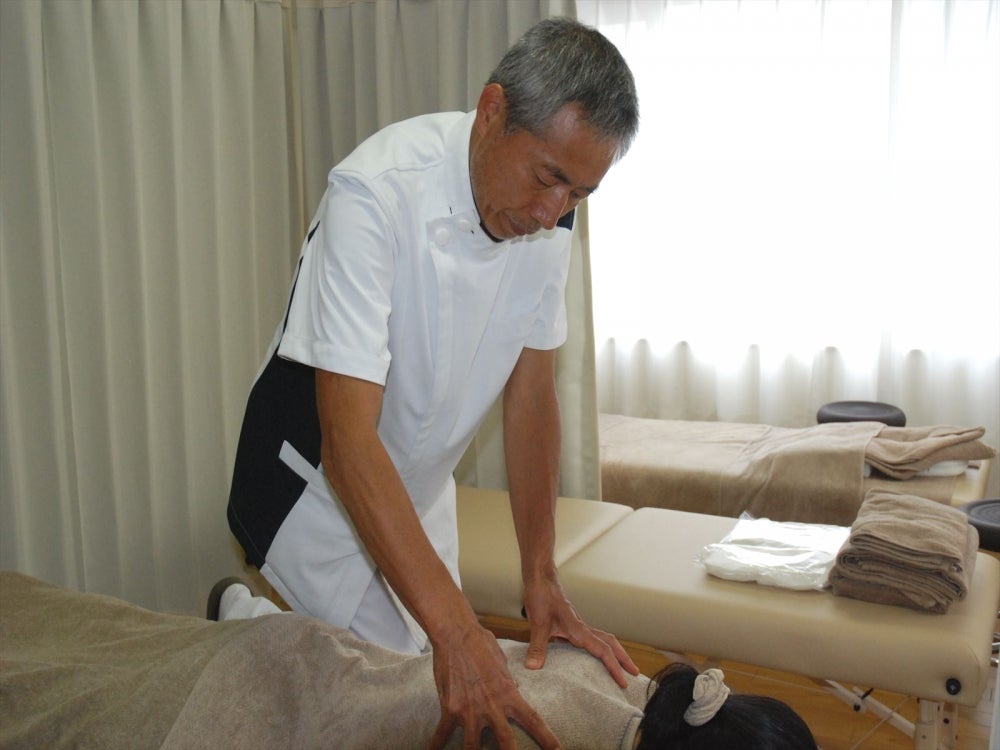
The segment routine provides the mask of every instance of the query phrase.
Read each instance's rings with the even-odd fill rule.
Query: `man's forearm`
[[[554,518],[556,497],[558,492],[561,437],[560,415],[554,376],[554,353],[525,350],[505,390],[504,399],[504,443],[512,512],[521,554],[523,580],[527,584],[540,576],[549,578],[555,574],[553,557],[555,540]]]
[[[430,542],[404,485],[377,433],[376,425],[381,391],[376,385],[317,371],[317,396],[323,435],[322,461],[330,484],[347,511],[364,546],[402,603],[424,629],[433,643],[447,637],[447,632],[459,624],[471,625],[477,622],[474,613]]]

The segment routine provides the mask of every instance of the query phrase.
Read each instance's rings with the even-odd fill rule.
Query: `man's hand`
[[[501,750],[516,750],[517,741],[509,720],[515,720],[544,750],[556,750],[560,744],[546,724],[521,696],[507,667],[506,658],[492,634],[485,630],[430,542],[407,491],[376,430],[382,403],[382,388],[367,381],[317,370],[317,400],[323,437],[323,464],[332,487],[341,500],[369,554],[403,603],[427,633],[433,648],[434,674],[443,713],[430,745],[440,749],[458,726],[464,727],[464,747],[478,749],[483,728],[492,727]]]
[[[433,655],[434,674],[441,705],[441,718],[430,743],[431,750],[442,748],[455,730],[462,726],[464,749],[479,748],[481,735],[486,727],[492,728],[500,750],[517,750],[516,734],[507,719],[513,719],[545,750],[557,750],[560,746],[558,740],[539,714],[525,701],[507,667],[505,657],[494,636],[477,624],[466,631],[459,629],[447,644],[434,644]]]
[[[558,581],[549,577],[531,582],[526,586],[525,605],[530,627],[530,643],[525,662],[527,669],[540,669],[544,666],[548,642],[553,639],[563,640],[585,650],[602,661],[615,681],[623,688],[628,684],[625,672],[638,676],[639,670],[615,636],[587,625],[579,616],[568,600]]]

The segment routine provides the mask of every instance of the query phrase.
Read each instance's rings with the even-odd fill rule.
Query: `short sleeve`
[[[570,230],[560,228],[556,230],[554,238],[547,240],[554,246],[550,248],[550,262],[545,265],[546,280],[539,304],[539,312],[525,345],[530,348],[542,350],[554,349],[565,343],[568,333],[567,316],[565,296],[571,254],[572,234]]]
[[[390,223],[379,205],[362,183],[334,175],[322,200],[304,245],[278,352],[280,356],[315,367],[384,385],[390,361],[388,342],[388,320],[391,309],[391,293],[395,272],[396,244]]]

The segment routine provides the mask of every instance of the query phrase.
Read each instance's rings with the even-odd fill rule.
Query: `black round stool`
[[[906,425],[906,417],[903,411],[897,407],[886,403],[867,401],[839,401],[825,404],[818,410],[816,418],[818,423],[871,421],[884,423],[888,426],[902,427]]]
[[[990,498],[970,502],[960,506],[961,510],[967,514],[970,524],[977,529],[980,541],[979,548],[995,552],[1000,552],[1000,498]]]

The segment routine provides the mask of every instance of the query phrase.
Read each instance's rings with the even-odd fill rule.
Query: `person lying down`
[[[427,748],[438,721],[439,708],[430,655],[406,656],[356,639],[350,633],[303,615],[288,613],[224,622],[152,612],[111,597],[73,592],[18,573],[0,571],[0,746],[7,748],[179,748],[373,748],[388,749]],[[617,686],[601,662],[568,644],[553,644],[544,670],[524,669],[525,643],[500,641],[516,681],[568,750],[744,748],[751,750],[814,750],[817,745],[802,719],[783,703],[766,697],[730,694],[718,669],[699,674],[689,666],[674,663],[654,679],[633,677],[625,690]],[[520,747],[536,747],[527,735],[515,729]],[[464,747],[459,731],[447,747]]]

